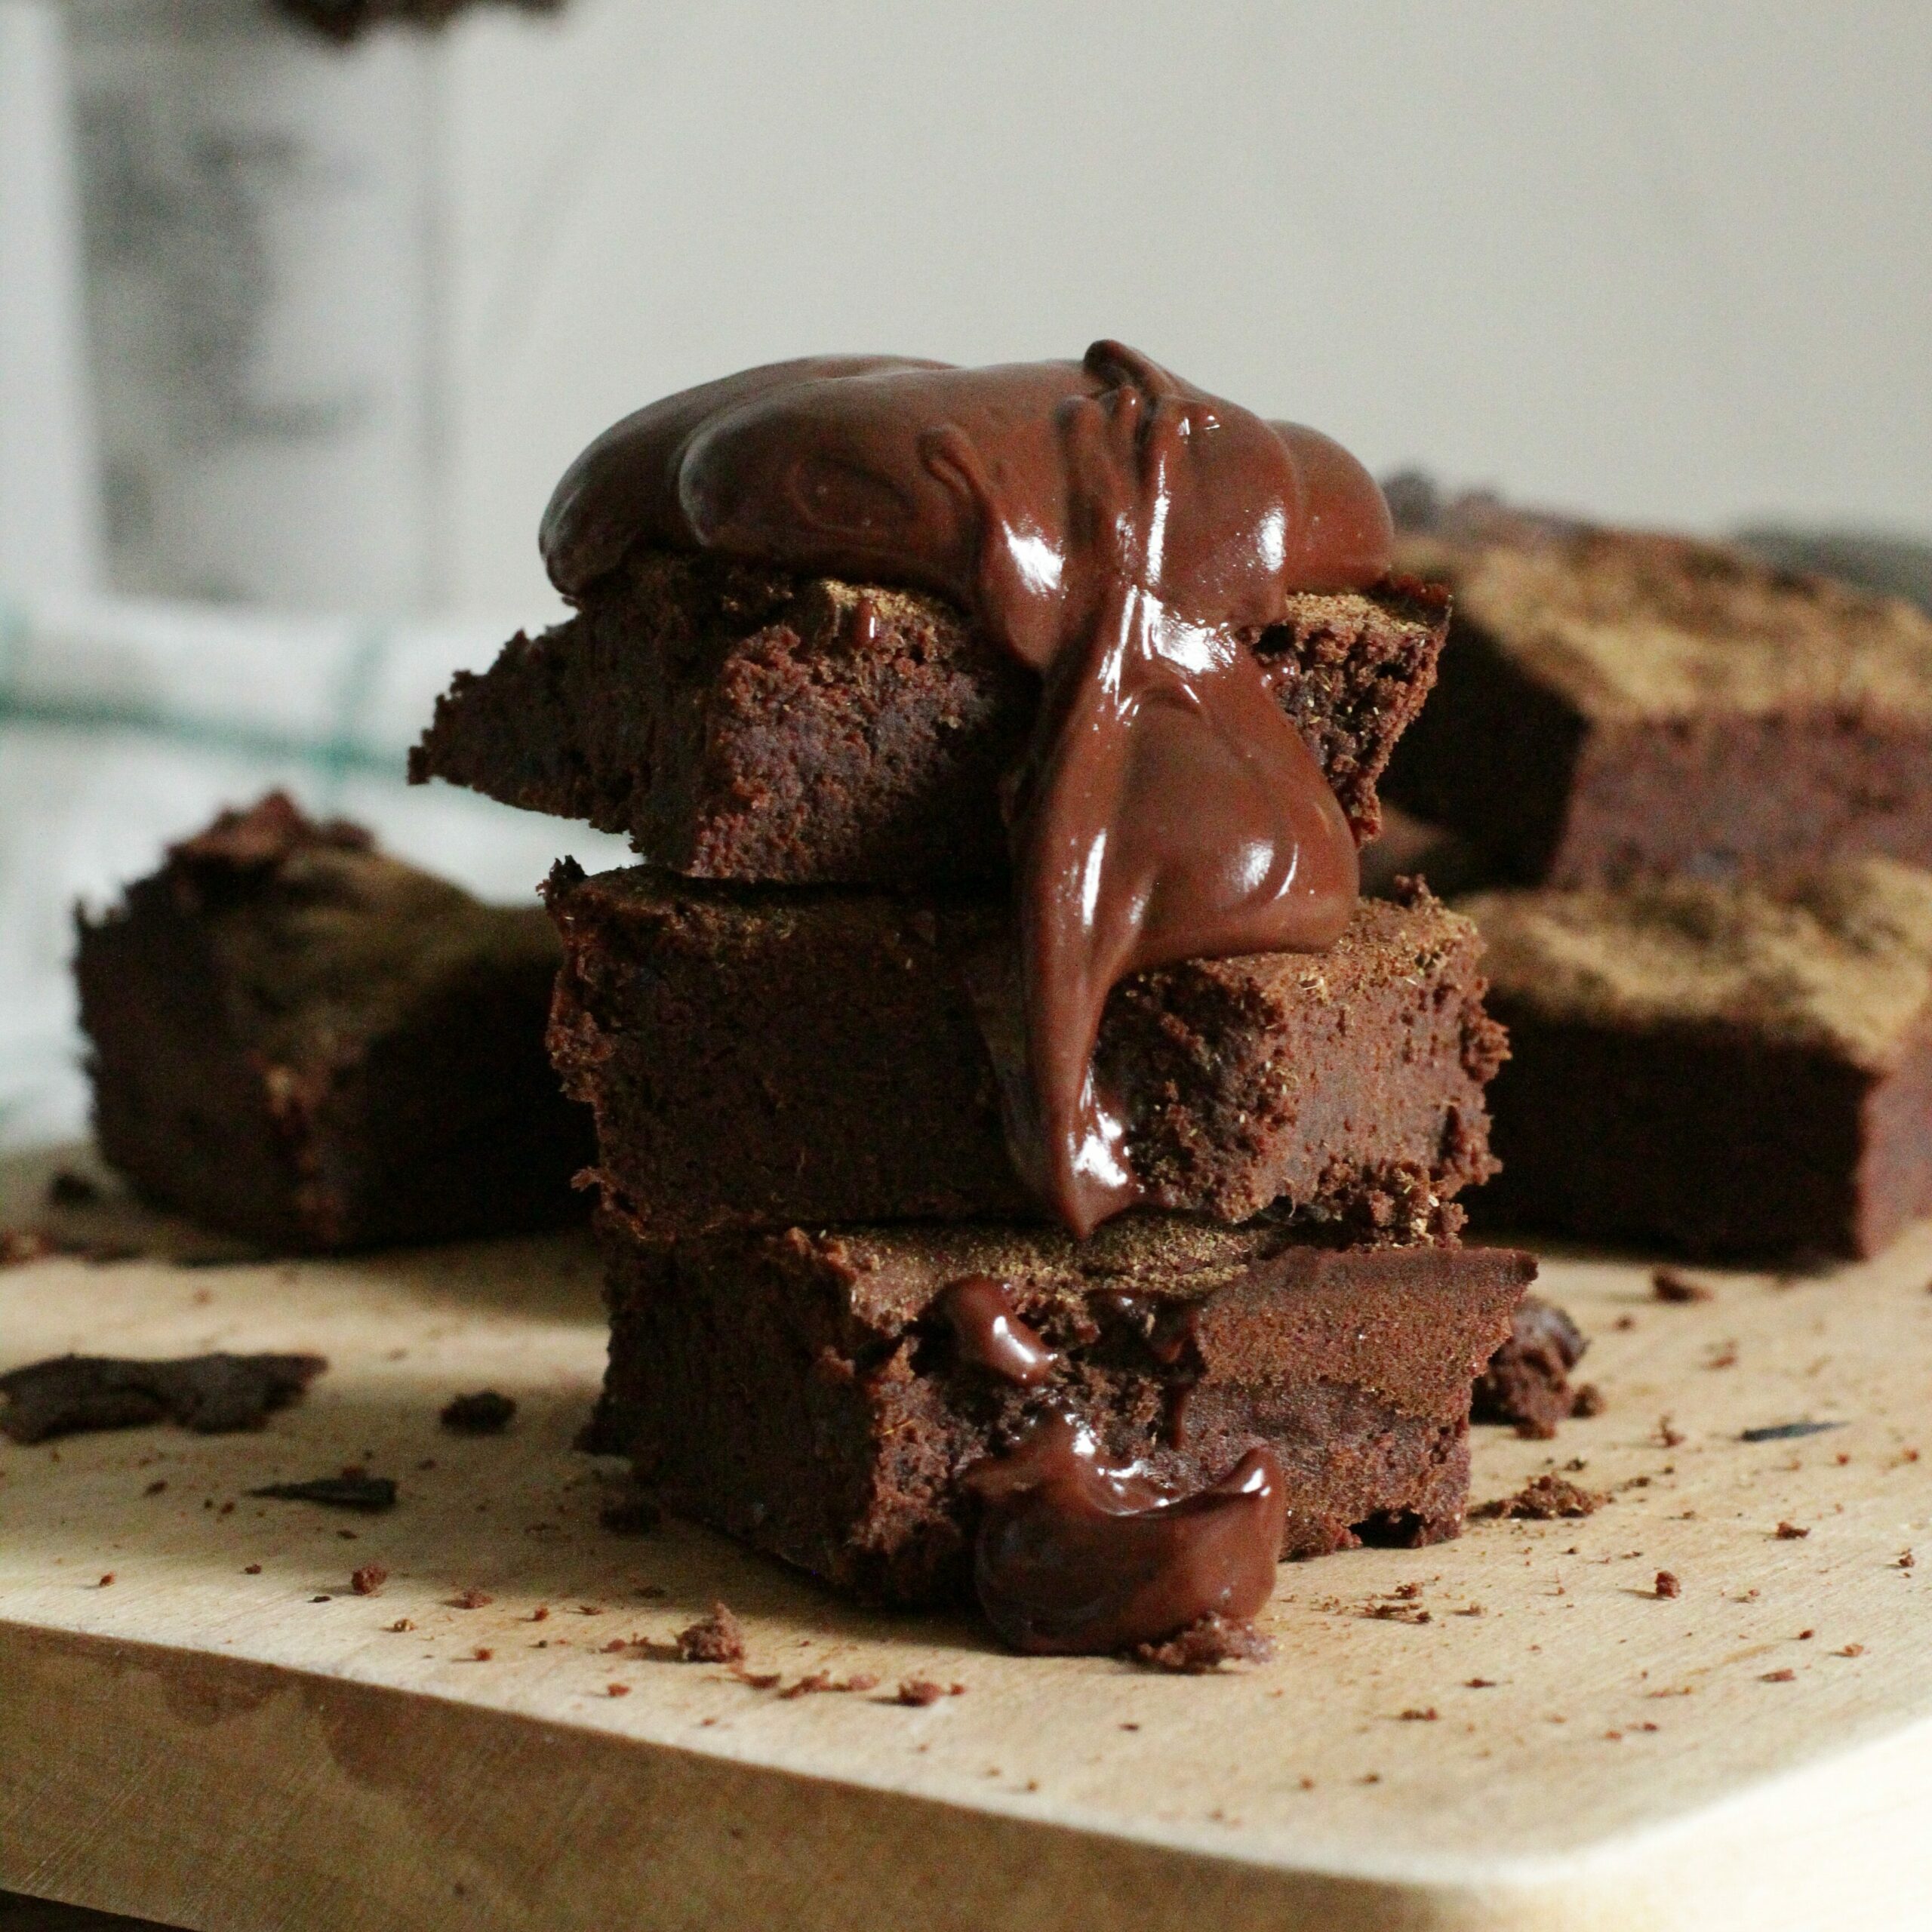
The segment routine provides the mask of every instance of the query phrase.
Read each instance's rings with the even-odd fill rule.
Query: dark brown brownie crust
[[[459,675],[410,764],[414,781],[440,777],[509,803],[626,833],[648,860],[690,875],[751,881],[939,886],[998,880],[1008,866],[998,783],[1020,754],[1037,702],[1038,682],[947,603],[921,593],[851,586],[720,559],[644,550],[598,585],[578,616],[536,638],[516,637],[487,674]],[[1376,783],[1395,741],[1428,694],[1447,619],[1444,595],[1409,580],[1392,580],[1371,595],[1303,595],[1291,622],[1263,633],[1254,645],[1279,701],[1309,743],[1361,840],[1380,828]]]
[[[1257,1444],[1270,1444],[1285,1470],[1290,1502],[1282,1555],[1314,1555],[1370,1540],[1418,1546],[1457,1534],[1466,1501],[1470,1384],[1503,1340],[1534,1260],[1515,1251],[1431,1247],[1327,1251],[1295,1244],[1279,1229],[1224,1229],[1158,1217],[1130,1217],[1078,1245],[1059,1234],[970,1228],[727,1232],[660,1244],[610,1215],[601,1217],[613,1327],[610,1370],[594,1435],[598,1449],[627,1454],[663,1502],[869,1600],[919,1604],[964,1594],[974,1516],[961,1474],[1049,1407],[1071,1408],[1119,1459],[1144,1458],[1153,1473],[1181,1490],[1217,1478]],[[1062,1358],[1050,1384],[1023,1390],[964,1366],[930,1304],[950,1282],[990,1274]]]
[[[275,795],[171,851],[162,872],[131,887],[123,905],[79,926],[76,963],[83,1025],[92,1041],[95,1126],[103,1154],[150,1202],[281,1250],[333,1249],[443,1238],[552,1225],[581,1214],[570,1182],[594,1156],[588,1113],[563,1098],[543,1050],[543,1031],[559,950],[541,909],[497,909],[375,851],[358,827],[311,823]]]
[[[1932,620],[1903,605],[1768,566],[1727,547],[1661,535],[1543,522],[1500,514],[1451,539],[1414,538],[1402,551],[1404,566],[1444,577],[1456,592],[1456,613],[1434,697],[1395,755],[1385,780],[1389,800],[1473,841],[1500,877],[1567,888],[1680,875],[1712,879],[1765,875],[1868,851],[1932,866],[1932,790],[1922,780],[1932,750]]]
[[[546,890],[565,944],[550,1041],[568,1091],[596,1111],[604,1186],[630,1212],[666,1235],[719,1223],[1039,1218],[1007,1154],[992,1066],[965,983],[968,965],[1000,947],[1008,914],[996,904],[851,891],[751,890],[679,880],[641,867],[587,878],[566,862]],[[1425,894],[1407,904],[1364,901],[1331,952],[1191,962],[1137,976],[1116,989],[1107,1007],[1095,1064],[1129,1121],[1128,1154],[1152,1205],[1238,1222],[1269,1209],[1348,1225],[1367,1238],[1390,1229],[1426,1232],[1457,1218],[1444,1204],[1491,1172],[1482,1089],[1503,1054],[1501,1033],[1484,1015],[1474,929]]]

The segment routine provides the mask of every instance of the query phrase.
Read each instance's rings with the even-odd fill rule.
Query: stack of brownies
[[[576,614],[446,695],[411,766],[511,803],[629,833],[645,863],[592,877],[565,860],[546,889],[565,949],[549,1038],[568,1090],[594,1109],[613,1346],[595,1434],[668,1503],[871,1601],[918,1604],[977,1594],[1008,1638],[1033,1650],[1111,1650],[1251,1615],[1282,1556],[1454,1535],[1466,1506],[1471,1383],[1509,1334],[1531,1260],[1459,1244],[1457,1195],[1491,1174],[1483,1092],[1504,1051],[1483,1004],[1475,931],[1419,888],[1358,900],[1354,847],[1378,829],[1377,777],[1430,686],[1447,617],[1443,594],[1387,574],[1387,515],[1365,474],[1332,443],[1209,398],[1115,345],[1084,361],[976,371],[849,358],[758,370],[643,411],[592,445],[562,482],[544,524],[546,560]]]
[[[1399,552],[1405,565],[1454,586],[1457,613],[1435,697],[1388,774],[1392,797],[1459,839],[1455,864],[1496,887],[1462,903],[1483,930],[1497,1015],[1509,1025],[1513,1055],[1492,1097],[1503,1178],[1483,1207],[1513,1223],[1600,1238],[1665,1241],[1708,1256],[1869,1255],[1932,1208],[1932,618],[1909,605],[1765,564],[1731,548],[1661,534],[1604,530],[1468,498],[1418,511]]]

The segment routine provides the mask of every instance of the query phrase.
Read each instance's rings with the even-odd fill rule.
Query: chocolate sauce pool
[[[1051,1410],[1035,1420],[1008,1453],[985,1458],[964,1478],[983,1504],[974,1553],[975,1590],[992,1625],[1015,1648],[1037,1654],[1108,1652],[1164,1638],[1210,1614],[1245,1620],[1257,1613],[1271,1592],[1285,1521],[1285,1483],[1279,1462],[1266,1447],[1251,1450],[1224,1478],[1189,1494],[1177,1495],[1135,1465],[1108,1457],[1090,1429],[1072,1414]],[[1058,1358],[1017,1312],[1004,1284],[983,1275],[952,1282],[934,1305],[952,1330],[961,1363],[1020,1386],[1036,1388],[1051,1380]],[[1156,1360],[1177,1361],[1192,1327],[1185,1321],[1171,1349],[1157,1329]]]
[[[1016,872],[1017,958],[974,989],[1000,1080],[1008,1137],[1021,1175],[1078,1235],[1137,1201],[1119,1105],[1095,1080],[1091,1059],[1108,992],[1133,971],[1188,958],[1327,948],[1340,934],[1358,890],[1353,837],[1313,755],[1269,695],[1251,645],[1298,592],[1364,589],[1387,571],[1392,533],[1385,503],[1367,470],[1318,432],[1265,420],[1193,387],[1120,343],[1099,342],[1082,360],[968,369],[884,358],[822,358],[768,366],[680,393],[624,420],[590,446],[565,474],[544,517],[541,544],[553,583],[575,599],[641,542],[710,551],[856,580],[909,584],[949,597],[1043,680],[1038,721],[1004,800]]]

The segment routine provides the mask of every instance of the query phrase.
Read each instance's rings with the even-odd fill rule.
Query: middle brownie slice
[[[968,988],[968,968],[1000,946],[1008,913],[1000,903],[838,889],[744,889],[635,868],[590,876],[566,860],[546,888],[566,949],[549,1037],[568,1091],[595,1109],[603,1187],[635,1222],[666,1235],[724,1225],[1041,1218],[1007,1155],[993,1067]],[[1475,929],[1419,889],[1404,903],[1363,902],[1331,951],[1186,962],[1134,976],[1114,990],[1100,1030],[1094,1069],[1128,1121],[1128,1153],[1147,1206],[1241,1222],[1266,1210],[1355,1231],[1432,1238],[1458,1224],[1452,1197],[1492,1172],[1482,1090],[1505,1055],[1501,1029],[1484,1014]]]

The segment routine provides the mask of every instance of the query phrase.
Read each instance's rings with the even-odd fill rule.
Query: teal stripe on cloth
[[[325,783],[337,785],[350,775],[376,774],[401,780],[402,764],[392,750],[382,750],[338,733],[321,737],[288,734],[171,712],[165,708],[130,702],[26,698],[8,691],[0,669],[0,728],[17,725],[103,734],[137,731],[185,746],[223,752],[266,760],[295,761],[313,766],[325,775]]]

